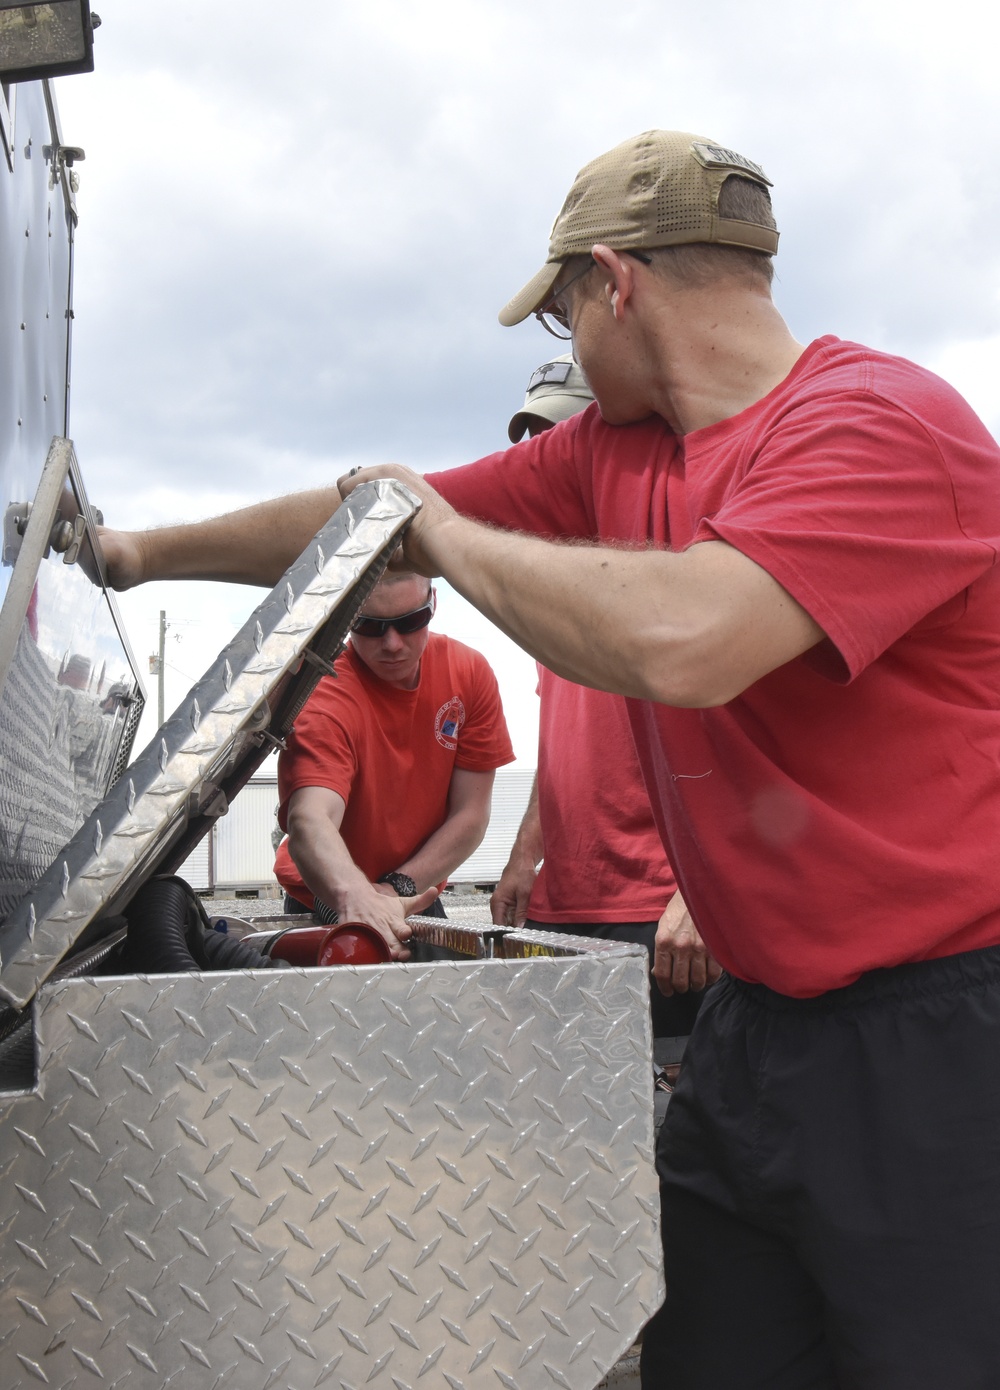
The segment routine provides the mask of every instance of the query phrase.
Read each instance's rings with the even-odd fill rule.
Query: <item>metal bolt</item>
[[[50,534],[49,543],[52,549],[58,553],[63,553],[68,550],[74,539],[75,533],[73,523],[64,519],[55,523]]]

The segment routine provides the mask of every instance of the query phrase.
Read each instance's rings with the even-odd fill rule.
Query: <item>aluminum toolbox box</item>
[[[28,1075],[0,1071],[0,1382],[6,1390],[39,1385],[268,1390],[366,1386],[590,1390],[619,1359],[664,1296],[654,1170],[647,962],[639,948],[435,923],[419,927],[467,956],[447,962],[322,970],[257,970],[148,976],[115,974],[94,920],[119,908],[149,874],[174,867],[274,740],[286,733],[318,667],[325,668],[414,509],[405,488],[381,482],[355,492],[0,929],[0,993],[33,1042]]]

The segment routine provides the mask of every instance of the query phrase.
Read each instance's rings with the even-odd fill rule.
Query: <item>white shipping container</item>
[[[276,827],[275,815],[278,801],[277,778],[271,777],[250,780],[233,801],[227,814],[218,820],[215,827],[214,889],[245,889],[272,886],[275,882],[273,871],[274,849],[271,836]]]
[[[214,836],[214,828],[206,834],[177,871],[178,875],[188,883],[195,891],[201,893],[211,891],[213,887],[212,858],[212,843]]]
[[[507,862],[515,838],[529,800],[535,769],[502,768],[497,771],[493,789],[490,822],[484,839],[476,851],[454,871],[449,881],[458,884],[495,884]]]
[[[268,887],[276,883],[273,874],[274,848],[271,837],[276,828],[277,781],[275,777],[251,779],[234,800],[225,816],[221,817],[177,872],[197,891],[232,891]],[[535,769],[503,768],[497,772],[493,790],[490,822],[482,844],[450,877],[452,884],[495,884],[505,866],[529,798]]]

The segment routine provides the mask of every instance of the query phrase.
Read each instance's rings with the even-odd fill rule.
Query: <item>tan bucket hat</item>
[[[523,408],[512,416],[508,428],[508,437],[512,443],[518,442],[532,425],[542,421],[548,426],[566,419],[586,408],[594,399],[581,370],[570,354],[564,354],[539,365],[529,380]]]

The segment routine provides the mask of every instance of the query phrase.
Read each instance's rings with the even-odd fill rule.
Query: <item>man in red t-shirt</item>
[[[405,537],[409,565],[454,579],[472,602],[559,675],[625,696],[650,799],[684,897],[709,948],[727,972],[702,1007],[658,1144],[668,1300],[643,1335],[643,1386],[695,1390],[931,1390],[993,1386],[1000,1366],[999,1056],[1000,1045],[1000,449],[956,391],[910,362],[831,337],[798,344],[770,298],[771,262],[778,241],[763,169],[715,141],[683,132],[646,131],[583,167],[553,227],[546,263],[500,314],[509,326],[534,313],[572,346],[598,404],[511,450],[425,480],[397,467],[367,470],[330,488],[190,528],[112,538],[112,572],[121,586],[154,576],[249,577],[274,582],[342,494],[375,475],[403,478],[424,503]]]
[[[439,910],[435,893],[480,843],[488,824],[495,769],[514,759],[495,676],[481,654],[427,628],[434,611],[434,592],[426,578],[406,573],[387,575],[376,587],[352,627],[350,645],[336,662],[337,677],[323,677],[302,711],[279,759],[279,824],[289,833],[276,854],[275,873],[296,909],[314,910],[321,921],[362,920],[382,931],[396,955],[404,954],[405,914]]]
[[[707,986],[719,977],[720,967],[708,954],[680,895],[654,820],[623,701],[616,696],[566,681],[538,662],[539,727],[538,768],[525,814],[490,905],[495,923],[575,933],[637,943],[647,948],[652,966],[658,924],[661,929],[661,986],[653,985],[650,998],[654,1037],[680,1039],[689,1035]],[[594,397],[570,353],[540,364],[529,380],[523,406],[510,419],[507,436],[516,444],[526,432],[532,438],[591,405]],[[661,1044],[664,1064],[679,1062],[681,1044]]]

